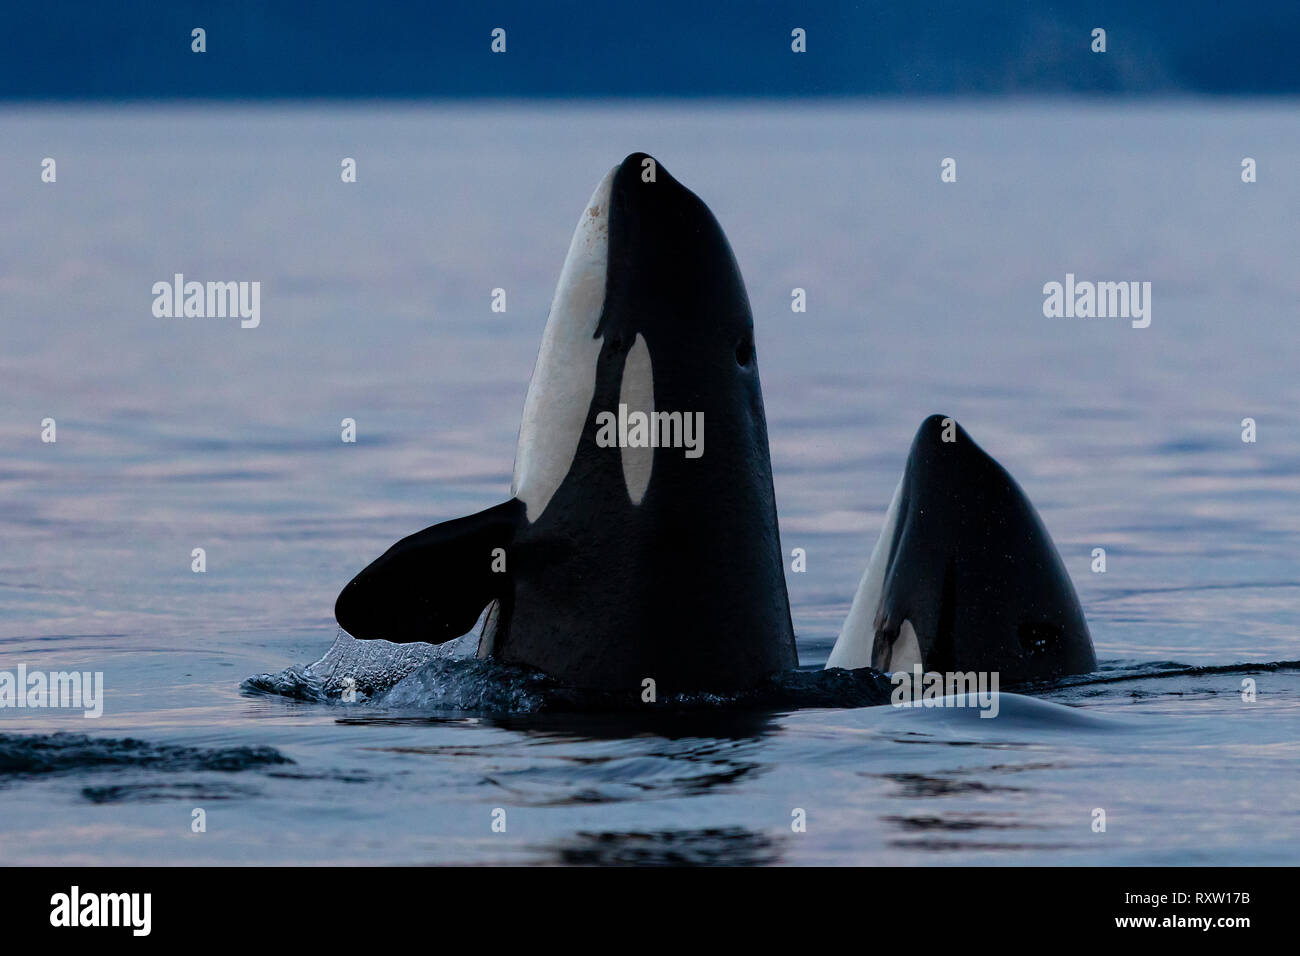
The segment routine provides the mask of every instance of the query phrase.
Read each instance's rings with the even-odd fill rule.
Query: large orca
[[[919,428],[878,539],[844,625],[825,666],[848,668],[871,666],[883,671],[911,670],[916,664],[935,672],[997,671],[1002,682],[1019,682],[1093,671],[1096,661],[1090,635],[1072,583],[1041,519],[1012,476],[973,442],[953,419],[933,414]]]
[[[480,637],[479,656],[536,667],[571,686],[642,692],[644,679],[654,679],[658,693],[746,687],[798,665],[779,541],[767,434],[748,297],[729,242],[707,206],[646,154],[633,153],[603,178],[579,220],[557,287],[524,406],[510,500],[477,514],[438,524],[401,540],[357,575],[336,599],[338,623],[356,638],[439,643],[468,632],[486,606],[491,605]]]

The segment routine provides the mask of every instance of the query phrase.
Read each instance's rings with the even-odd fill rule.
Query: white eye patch
[[[626,406],[628,414],[639,411],[644,413],[648,421],[653,422],[655,409],[652,364],[648,346],[639,332],[626,357],[620,389],[619,403]],[[622,469],[628,495],[634,505],[640,504],[648,487],[652,471],[655,449],[651,447],[634,447],[624,446],[620,449]]]
[[[884,670],[890,672],[911,671],[915,665],[923,664],[918,638],[910,621],[905,620],[902,624],[898,635],[892,647],[890,659]]]

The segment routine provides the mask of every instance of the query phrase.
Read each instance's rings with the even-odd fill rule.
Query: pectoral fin
[[[397,542],[346,585],[336,601],[335,618],[343,629],[358,639],[382,639],[398,643],[423,642],[442,643],[469,632],[490,600],[501,597],[509,586],[508,564],[496,549],[507,551],[524,519],[524,504],[514,498],[502,504],[470,516],[437,524]]]

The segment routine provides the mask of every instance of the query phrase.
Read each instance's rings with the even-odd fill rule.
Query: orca
[[[747,688],[798,664],[779,540],[768,440],[748,296],[731,247],[709,208],[648,155],[634,152],[603,178],[580,217],[557,286],[523,409],[510,500],[476,514],[438,524],[398,541],[343,588],[334,607],[339,626],[358,639],[439,643],[466,634],[487,607],[477,656],[534,667],[573,687],[644,693],[653,679],[655,694]]]
[[[1087,624],[1070,578],[1037,512],[1009,473],[981,449],[953,419],[933,414],[920,425],[867,567],[826,667],[851,669],[869,666],[885,672],[909,671],[919,664],[925,672],[997,671],[1003,683],[1039,680],[1096,670],[1096,660]]]

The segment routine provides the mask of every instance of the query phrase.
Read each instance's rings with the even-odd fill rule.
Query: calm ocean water
[[[0,120],[0,669],[103,671],[104,716],[0,708],[0,808],[0,860],[7,863],[756,862],[809,863],[1293,863],[1300,853],[1300,672],[1289,668],[1157,676],[1167,663],[1201,666],[1300,659],[1300,338],[1295,327],[1300,288],[1300,113],[1294,104],[1173,103],[1121,108],[1068,103],[951,107],[759,105],[4,109]],[[929,412],[950,413],[1018,479],[1043,516],[1076,583],[1105,672],[1134,680],[1069,686],[1007,702],[1000,719],[889,707],[698,713],[656,719],[416,709],[295,700],[240,688],[244,678],[317,660],[334,642],[333,598],[352,574],[403,534],[505,500],[526,385],[571,229],[599,176],[631,150],[646,149],[711,206],[733,242],[754,306],[784,548],[807,550],[807,573],[788,575],[802,664],[824,662],[862,571],[916,427]],[[261,327],[241,330],[236,319],[155,319],[151,286],[179,272],[192,279],[261,281]],[[1151,327],[1116,319],[1044,319],[1042,285],[1065,277],[1153,283]],[[358,183],[340,183],[341,158],[357,159]],[[942,158],[957,159],[957,183],[939,183]],[[1258,183],[1240,182],[1242,157],[1258,161]],[[791,288],[807,289],[808,312],[790,311]],[[57,160],[57,183],[40,182],[41,158]],[[1094,547],[1107,549],[1107,573],[1089,571]],[[357,420],[357,444],[339,441],[345,417]],[[44,418],[57,420],[57,443],[40,442]],[[504,315],[488,308],[496,287],[508,290]],[[1257,421],[1258,442],[1241,442],[1244,417]],[[207,832],[190,832],[193,809],[206,810]],[[189,570],[196,547],[206,549],[207,573]],[[1258,699],[1241,701],[1242,678],[1256,679]],[[793,809],[806,810],[807,832],[791,832]],[[493,809],[506,810],[507,832],[492,832]],[[1092,831],[1094,808],[1106,809],[1107,832]]]

